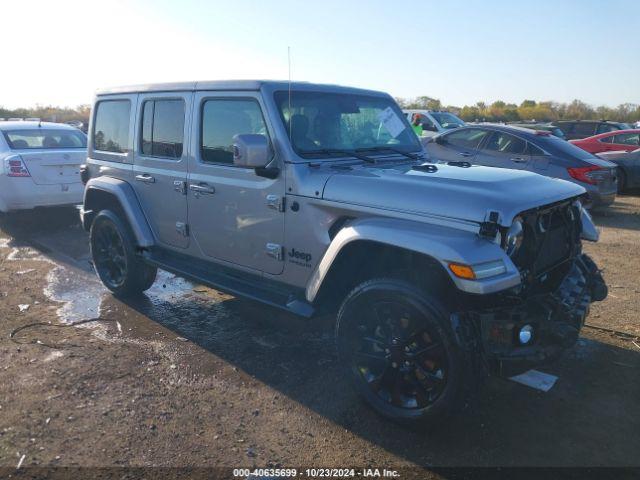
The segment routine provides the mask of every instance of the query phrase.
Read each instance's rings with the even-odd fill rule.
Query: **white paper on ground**
[[[549,391],[554,385],[558,378],[557,376],[545,373],[535,370],[530,370],[516,376],[510,377],[510,380],[545,392]]]
[[[379,112],[378,117],[379,120],[384,126],[393,138],[396,138],[406,128],[402,121],[393,110],[391,107],[387,107],[384,111]]]

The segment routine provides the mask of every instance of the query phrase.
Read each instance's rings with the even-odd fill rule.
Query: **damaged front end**
[[[528,369],[554,360],[575,344],[589,311],[591,302],[604,300],[607,295],[607,287],[600,271],[592,259],[582,252],[580,239],[581,227],[574,219],[579,218],[571,205],[562,205],[542,211],[530,212],[526,218],[530,237],[529,255],[521,255],[519,266],[524,284],[511,291],[486,298],[464,299],[464,304],[471,307],[454,315],[452,321],[460,343],[467,350],[474,350],[484,360],[483,364],[490,372],[505,375],[513,375]]]

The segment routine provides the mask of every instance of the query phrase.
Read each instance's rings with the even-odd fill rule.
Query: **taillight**
[[[29,177],[31,176],[28,170],[21,157],[16,155],[9,157],[5,159],[5,170],[8,177]]]
[[[594,166],[589,167],[571,168],[567,169],[571,177],[579,181],[590,184],[595,185],[600,178],[600,174],[605,172],[602,167]]]

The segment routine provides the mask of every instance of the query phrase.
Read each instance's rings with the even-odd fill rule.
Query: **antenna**
[[[289,123],[289,139],[291,143],[292,137],[292,122],[291,99],[291,63],[290,46],[287,47],[288,59],[288,101]]]

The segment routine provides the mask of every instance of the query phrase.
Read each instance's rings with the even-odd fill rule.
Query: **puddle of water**
[[[101,315],[100,308],[102,298],[107,291],[97,279],[85,274],[79,274],[63,266],[58,265],[48,272],[46,279],[47,284],[44,288],[45,295],[51,300],[63,304],[56,311],[58,318],[65,323],[72,323],[93,318],[97,318]]]

